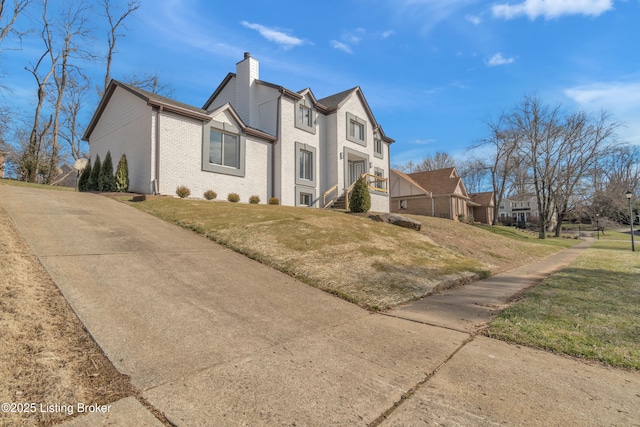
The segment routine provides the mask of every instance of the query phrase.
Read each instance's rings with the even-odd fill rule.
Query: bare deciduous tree
[[[21,156],[19,168],[21,172],[21,178],[27,182],[35,182],[37,176],[43,165],[42,149],[44,140],[52,120],[50,117],[48,126],[42,127],[40,122],[42,113],[42,109],[47,95],[47,85],[54,72],[55,66],[55,62],[48,64],[44,62],[46,58],[51,57],[48,47],[34,66],[24,68],[31,73],[36,81],[37,87],[37,100],[32,127],[27,145],[24,149]],[[46,40],[48,31],[48,23],[46,14],[47,0],[43,2],[44,9],[43,14],[44,28],[41,33],[43,40]],[[40,68],[47,65],[50,67],[47,70],[41,73]]]
[[[457,168],[459,175],[462,179],[466,188],[469,193],[477,193],[482,192],[485,186],[485,180],[488,174],[489,168],[483,159],[472,158],[471,159],[460,162]]]
[[[10,14],[7,14],[7,11],[5,7],[6,0],[0,0],[0,44],[14,29],[14,25],[18,17],[24,10],[33,0],[13,0],[13,7]]]
[[[158,73],[143,73],[142,76],[134,75],[125,77],[124,82],[133,86],[149,91],[149,92],[167,97],[173,97],[174,90],[170,84],[162,82]]]
[[[434,155],[425,157],[420,164],[415,165],[415,172],[435,170],[448,168],[455,167],[455,161],[452,156],[445,152],[436,152]]]
[[[516,152],[520,136],[517,130],[510,128],[508,123],[507,116],[503,114],[496,122],[486,122],[489,129],[489,136],[480,144],[493,146],[493,152],[491,158],[487,161],[487,165],[490,172],[495,204],[493,223],[497,225],[499,218],[499,207],[505,195],[508,181],[514,169],[515,163]]]
[[[512,113],[502,116],[498,122],[490,125],[491,136],[489,140],[501,148],[509,148],[509,162],[501,163],[496,154],[494,168],[503,165],[505,173],[500,181],[493,183],[497,194],[504,189],[506,174],[516,175],[518,181],[530,181],[534,189],[538,206],[539,218],[539,237],[545,239],[548,228],[556,221],[556,235],[559,235],[561,221],[566,217],[577,194],[585,194],[585,189],[579,188],[603,151],[615,143],[615,131],[618,126],[606,112],[595,118],[583,112],[564,112],[559,105],[547,106],[536,96],[525,96]],[[521,183],[524,187],[529,184]],[[505,150],[497,152],[503,154]]]
[[[561,155],[556,187],[554,191],[554,206],[557,218],[555,232],[556,237],[560,236],[562,222],[569,212],[573,198],[589,171],[594,168],[598,159],[615,141],[615,132],[619,124],[611,120],[611,116],[607,112],[602,112],[599,117],[595,119],[582,112],[577,112],[567,117],[564,126],[563,136],[559,142],[561,146]]]
[[[51,63],[55,64],[53,68],[53,75],[55,86],[54,107],[51,140],[51,153],[49,161],[48,174],[45,178],[45,183],[51,183],[56,179],[60,153],[59,138],[63,104],[65,100],[65,95],[69,85],[69,81],[73,73],[79,73],[79,67],[73,64],[73,59],[86,59],[91,56],[84,54],[81,50],[82,42],[90,35],[87,26],[88,20],[86,15],[87,9],[83,2],[70,5],[61,12],[61,16],[55,29],[51,28],[47,21],[46,12],[46,0],[45,3],[45,25],[44,40],[48,50]]]
[[[108,51],[106,59],[106,71],[104,81],[104,85],[100,95],[104,94],[111,79],[111,66],[117,40],[121,37],[124,37],[124,34],[118,33],[119,28],[121,27],[125,28],[124,21],[127,17],[135,12],[141,5],[138,0],[129,1],[125,10],[118,15],[114,10],[110,0],[102,0],[105,12],[109,25],[109,31],[107,35],[108,47]]]
[[[83,153],[82,146],[81,124],[79,119],[85,97],[89,89],[89,84],[83,79],[71,78],[68,83],[67,90],[67,95],[61,111],[62,117],[62,121],[59,133],[61,139],[67,142],[72,158],[75,160],[85,157],[85,153]]]

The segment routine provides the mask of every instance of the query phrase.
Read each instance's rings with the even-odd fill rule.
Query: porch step
[[[346,198],[344,194],[343,194],[337,198],[333,203],[331,206],[332,209],[346,209]]]

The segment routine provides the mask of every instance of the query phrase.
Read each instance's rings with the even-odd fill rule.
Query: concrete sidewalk
[[[388,315],[431,325],[444,327],[470,333],[482,328],[494,315],[512,301],[514,297],[534,286],[553,273],[568,265],[586,249],[591,245],[592,239],[578,243],[572,247],[551,255],[537,262],[519,267],[497,275],[457,288],[433,295],[402,307],[387,312]]]
[[[99,345],[120,372],[129,375],[145,400],[175,425],[368,425],[383,422],[391,425],[470,424],[550,425],[634,425],[640,418],[640,374],[600,367],[475,336],[468,325],[483,322],[476,317],[455,315],[459,309],[449,303],[450,318],[463,317],[463,323],[435,326],[417,310],[406,307],[389,315],[373,314],[225,249],[208,240],[119,203],[93,194],[59,192],[0,185],[0,202]],[[147,408],[130,400],[113,406],[124,412],[110,415],[120,420],[149,420]],[[87,425],[100,423],[86,418]]]

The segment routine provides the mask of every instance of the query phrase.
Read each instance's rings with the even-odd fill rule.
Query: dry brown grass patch
[[[105,404],[136,394],[128,378],[118,373],[89,336],[54,283],[23,241],[0,205],[0,321],[0,340],[2,344],[0,355],[0,402],[75,405],[80,402],[90,404]],[[36,413],[32,414],[0,414],[0,426],[51,425],[70,418],[66,413]]]

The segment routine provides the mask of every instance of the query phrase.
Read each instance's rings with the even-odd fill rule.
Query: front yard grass
[[[439,288],[472,281],[539,258],[559,249],[529,242],[518,242],[488,233],[475,227],[442,219],[412,216],[423,223],[423,231],[418,232],[387,224],[374,222],[367,217],[320,209],[264,205],[235,204],[217,201],[185,200],[161,196],[130,204],[139,209],[192,230],[228,247],[312,285],[369,309],[381,310],[426,296]],[[126,202],[127,197],[115,197]]]
[[[568,267],[551,276],[521,299],[505,310],[492,322],[487,332],[488,336],[515,343],[597,361],[614,366],[640,370],[640,329],[637,324],[640,317],[640,259],[637,252],[631,252],[629,244],[623,241],[601,240],[577,259]]]

